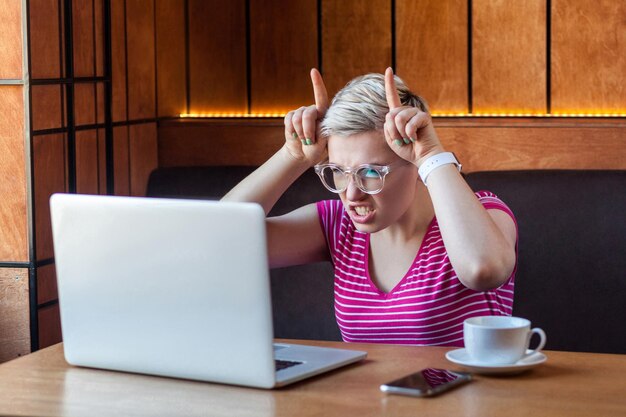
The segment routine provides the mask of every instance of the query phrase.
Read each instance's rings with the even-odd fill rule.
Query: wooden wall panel
[[[397,0],[395,17],[396,21],[396,72],[408,85],[416,93],[428,101],[431,113],[468,113],[468,23],[467,0]]]
[[[74,76],[79,77],[90,77],[95,76],[95,62],[93,8],[93,0],[72,0],[73,57],[74,71]]]
[[[528,169],[626,169],[626,147],[623,142],[626,123],[622,120],[601,120],[585,119],[581,120],[525,119],[435,119],[435,127],[445,147],[457,154],[463,165],[464,171]],[[238,165],[258,166],[263,163],[283,145],[282,132],[284,128],[280,120],[182,120],[161,122],[159,128],[159,167],[185,166]]]
[[[310,69],[318,66],[317,17],[317,0],[284,0],[268,2],[263,0],[252,0],[250,4],[250,24],[251,94],[250,101],[252,113],[268,113],[287,112],[298,107],[315,103],[309,73]]]
[[[0,363],[13,359],[26,354],[30,353],[29,305],[29,276],[28,269],[0,268],[0,287],[2,290],[2,297],[0,297]]]
[[[105,87],[104,83],[96,83],[96,122],[99,124],[104,124],[105,120]]]
[[[104,50],[104,7],[103,0],[94,0],[94,28],[95,46],[96,76],[104,76],[105,72],[104,63],[105,59]]]
[[[128,82],[128,111],[129,119],[133,120],[154,118],[156,114],[155,65],[154,20],[154,0],[127,0],[126,7],[127,36]]]
[[[50,196],[56,192],[66,192],[65,138],[63,134],[53,134],[55,135],[36,136],[32,138],[33,145],[34,207],[34,222],[36,237],[36,260],[48,259],[53,257],[52,237],[49,202]]]
[[[98,164],[99,160],[98,155],[98,143],[96,130],[88,130],[86,131],[80,131],[76,132],[75,140],[76,146],[76,192],[82,194],[99,194],[99,180],[98,176],[99,170]]]
[[[127,120],[126,62],[126,34],[125,11],[124,2],[120,1],[111,1],[111,25],[112,83],[112,118],[114,122],[124,121]]]
[[[248,112],[246,65],[246,34],[245,1],[189,0],[189,40],[190,112],[200,113],[217,112]]]
[[[176,116],[187,111],[186,78],[185,35],[185,3],[177,0],[156,0],[156,39],[158,116]]]
[[[38,309],[39,333],[39,348],[42,349],[62,341],[62,334],[61,330],[59,306],[58,303],[50,306]]]
[[[56,269],[54,264],[49,264],[37,268],[37,304],[43,304],[58,299],[58,295],[56,275]]]
[[[0,79],[22,79],[22,64],[23,60],[22,49],[22,1],[9,1],[3,3],[0,9],[0,57],[3,57],[0,61]]]
[[[473,113],[546,113],[546,97],[546,0],[509,1],[503,0],[474,0],[472,10],[473,17],[472,50]]]
[[[626,149],[624,142],[625,123],[604,126],[600,123],[595,123],[588,121],[568,123],[541,123],[519,126],[506,120],[491,122],[477,123],[473,126],[439,126],[437,131],[445,147],[455,152],[462,163],[465,172],[493,170],[552,169],[626,169]]]
[[[367,2],[359,0],[346,0],[342,1],[322,1],[322,69],[325,82],[331,97],[350,80],[355,77],[371,72],[384,73],[386,67],[391,66],[391,2],[387,0],[372,0]]]
[[[59,128],[63,126],[62,97],[62,87],[58,85],[33,85],[31,88],[31,122],[33,131],[48,129]]]
[[[145,196],[148,178],[150,174],[158,165],[157,148],[157,132],[156,123],[151,123],[147,124],[129,125],[129,132],[130,144],[129,148],[130,172],[130,194],[134,196]]]
[[[31,74],[32,78],[56,78],[60,77],[60,44],[59,9],[59,4],[58,0],[29,0],[30,20],[30,26],[38,29],[30,31],[29,38],[31,53]]]
[[[130,195],[130,177],[129,154],[128,126],[121,126],[113,128],[114,168],[114,195]]]
[[[25,143],[23,86],[0,85],[0,218],[0,261],[28,261],[27,208]]]
[[[96,133],[97,137],[97,146],[98,168],[98,194],[107,194],[107,177],[106,154],[106,136],[105,129],[97,129]]]
[[[242,165],[257,166],[262,164],[284,144],[284,126],[282,120],[249,120],[242,122],[235,120],[199,120],[185,121],[163,121],[159,126],[159,147],[158,151],[160,167],[184,166],[221,165]]]
[[[560,113],[626,113],[626,2],[609,0],[586,1],[582,0],[552,0],[552,80],[551,84],[552,94],[551,108],[553,112]]]
[[[84,125],[91,125],[96,123],[96,107],[95,84],[91,83],[76,83],[74,86],[74,121],[77,126]]]

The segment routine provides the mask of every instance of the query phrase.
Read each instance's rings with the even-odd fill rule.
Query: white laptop
[[[64,349],[67,362],[74,365],[264,388],[278,387],[364,359],[366,352],[344,349],[332,349],[291,344],[274,344],[264,212],[257,204],[186,200],[55,194],[50,201]]]

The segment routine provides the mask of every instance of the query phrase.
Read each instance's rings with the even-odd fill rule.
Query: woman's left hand
[[[430,114],[415,107],[403,106],[396,87],[392,68],[387,68],[385,75],[385,87],[387,100],[390,110],[386,117],[384,132],[387,143],[397,155],[419,167],[422,162],[430,156],[444,151],[433,126]]]

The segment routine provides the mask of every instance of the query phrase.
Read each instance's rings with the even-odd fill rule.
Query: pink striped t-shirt
[[[458,278],[447,255],[436,218],[431,223],[409,271],[388,294],[379,290],[370,278],[368,270],[369,234],[357,231],[339,199],[317,202],[319,219],[327,241],[335,271],[334,285],[336,318],[344,341],[416,345],[428,345],[463,346],[463,321],[469,317],[485,315],[512,315],[515,268],[510,278],[499,288],[484,292],[474,291],[464,286]],[[485,208],[502,210],[515,219],[510,209],[491,192],[483,191],[475,193]]]

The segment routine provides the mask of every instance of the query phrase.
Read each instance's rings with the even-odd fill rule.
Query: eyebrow
[[[368,163],[356,165],[357,166],[367,165],[371,165],[382,166],[391,165],[392,163],[371,162],[368,162]],[[326,163],[337,165],[342,167],[346,167],[346,166],[341,164],[329,161]]]

